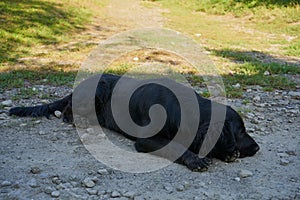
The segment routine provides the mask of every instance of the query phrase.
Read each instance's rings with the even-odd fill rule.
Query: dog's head
[[[232,154],[237,151],[239,152],[239,157],[241,158],[249,156],[253,156],[259,149],[259,145],[255,141],[246,131],[243,120],[237,112],[232,109],[233,108],[228,107],[226,115],[226,118],[222,132],[222,133],[217,143],[212,151],[212,156],[224,160],[227,156]]]

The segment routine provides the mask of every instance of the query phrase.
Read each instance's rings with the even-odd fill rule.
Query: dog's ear
[[[106,103],[109,99],[111,92],[110,86],[108,82],[106,80],[100,79],[100,80],[97,87],[95,97],[96,102],[100,102],[98,103],[102,104]]]

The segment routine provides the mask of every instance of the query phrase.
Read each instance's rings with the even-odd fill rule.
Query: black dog
[[[155,104],[159,104],[165,108],[167,116],[166,122],[163,127],[155,136],[139,138],[126,133],[119,128],[112,115],[111,102],[112,92],[120,77],[115,75],[103,74],[98,82],[94,99],[94,103],[98,122],[102,126],[120,133],[135,141],[135,147],[138,152],[152,152],[161,148],[168,144],[175,136],[180,125],[181,115],[180,105],[172,91],[162,85],[151,83],[139,87],[133,94],[130,99],[129,110],[132,119],[138,126],[145,126],[150,123],[149,108]],[[253,156],[259,149],[258,145],[247,133],[242,119],[237,112],[228,106],[220,104],[226,111],[226,115],[221,134],[217,142],[208,155],[204,158],[200,158],[198,154],[208,129],[210,123],[212,112],[211,107],[214,102],[202,97],[195,93],[198,102],[200,113],[200,118],[197,133],[190,145],[186,149],[185,151],[176,161],[186,166],[193,171],[205,171],[211,162],[211,158],[217,158],[230,163],[239,157]],[[62,99],[49,104],[32,107],[17,107],[13,108],[9,111],[9,115],[38,117],[39,116],[46,116],[47,118],[57,110],[62,112],[63,121],[73,123],[72,102],[72,93],[66,97]],[[165,154],[171,154],[176,151],[176,144],[173,149],[169,149]],[[181,144],[181,141],[176,141],[178,148]],[[189,89],[181,84],[175,82],[183,88]],[[168,155],[161,154],[158,156],[167,157]],[[140,80],[128,78],[132,81],[138,81]]]

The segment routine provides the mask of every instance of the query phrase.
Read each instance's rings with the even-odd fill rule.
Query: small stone
[[[51,197],[52,197],[56,198],[60,196],[60,192],[58,191],[55,191],[51,192]]]
[[[111,195],[111,197],[116,198],[116,197],[120,197],[122,195],[117,191],[113,191]]]
[[[198,33],[195,34],[196,37],[199,37],[203,34]]]
[[[28,124],[24,123],[22,123],[18,126],[23,127],[27,125]]]
[[[240,88],[241,87],[239,83],[236,84],[231,86],[234,88]]]
[[[93,189],[87,188],[87,191],[89,195],[96,195],[98,191]]]
[[[39,187],[38,186],[38,184],[36,179],[34,178],[32,179],[28,182],[28,185],[33,188]]]
[[[105,169],[100,169],[96,172],[99,174],[103,175],[107,175],[110,173]]]
[[[286,153],[287,154],[292,156],[296,156],[296,155],[295,151],[291,150],[287,150]]]
[[[87,178],[82,181],[84,182],[82,182],[85,187],[90,188],[94,187],[95,185],[94,181],[93,181],[89,178]]]
[[[240,181],[240,177],[236,177],[235,179],[234,177],[234,180],[239,182]]]
[[[164,189],[169,192],[173,191],[173,188],[169,186],[164,186]]]
[[[253,176],[253,173],[251,171],[247,170],[240,170],[239,172],[239,176],[240,178],[244,178],[248,177]]]
[[[52,182],[55,184],[59,185],[61,182],[61,180],[56,176],[52,178]]]
[[[54,113],[54,114],[57,118],[61,118],[62,113],[60,111],[56,110]]]
[[[5,100],[7,101],[3,101],[0,103],[4,106],[11,107],[13,102],[11,101],[13,100]]]
[[[265,71],[264,74],[265,76],[269,76],[270,74],[270,72],[269,71]]]
[[[45,131],[41,130],[40,132],[39,130],[39,135],[45,135],[47,133]]]
[[[280,159],[280,165],[281,165],[285,166],[289,164],[289,161],[285,159]]]
[[[291,96],[291,98],[298,99],[300,99],[300,91],[291,91],[287,94]]]
[[[251,118],[251,123],[255,124],[259,124],[260,122],[258,119],[254,118],[252,120]]]
[[[97,195],[100,196],[106,194],[106,191],[104,190],[98,190]]]
[[[13,184],[9,181],[6,180],[1,183],[1,187],[4,187],[12,185]]]
[[[176,190],[179,191],[184,191],[184,189],[185,189],[183,185],[180,185],[176,187]]]
[[[140,59],[138,57],[134,57],[133,59],[134,61],[138,61]]]
[[[124,193],[123,196],[128,198],[133,199],[135,195],[136,194],[132,191],[128,191]]]
[[[261,100],[260,96],[256,96],[252,99],[256,102],[257,102]]]
[[[39,167],[31,167],[30,173],[31,172],[33,174],[39,174],[41,171]]]
[[[8,117],[6,113],[2,113],[1,115],[0,113],[0,120],[4,120],[8,119]]]
[[[50,187],[46,187],[44,190],[45,193],[47,194],[51,194],[53,190],[54,189]]]
[[[277,153],[277,155],[281,158],[289,156],[285,153]]]

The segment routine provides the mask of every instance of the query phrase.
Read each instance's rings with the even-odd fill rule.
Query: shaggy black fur
[[[140,126],[144,126],[150,123],[149,113],[148,112],[150,107],[155,104],[160,104],[165,108],[167,115],[167,119],[165,124],[161,131],[154,136],[149,138],[137,138],[124,133],[117,125],[112,115],[111,106],[111,94],[115,85],[120,77],[115,75],[103,74],[98,83],[95,96],[95,107],[98,120],[101,126],[118,132],[135,141],[135,147],[138,152],[150,152],[159,149],[169,143],[175,136],[178,130],[180,124],[181,116],[179,103],[174,94],[167,88],[154,83],[147,84],[137,89],[130,99],[129,110],[133,121]],[[253,156],[259,149],[258,145],[247,133],[242,118],[229,106],[223,105],[226,109],[226,118],[220,138],[206,158],[199,158],[198,154],[208,128],[211,118],[211,106],[214,102],[202,97],[195,93],[198,100],[200,112],[200,119],[196,136],[192,143],[181,157],[177,159],[177,162],[182,164],[194,171],[205,171],[211,162],[211,158],[217,158],[230,163],[239,157]],[[49,104],[32,107],[17,107],[13,108],[9,111],[9,115],[38,117],[39,116],[46,116],[47,118],[57,110],[62,111],[63,121],[73,123],[72,106],[72,93],[66,97],[62,99]],[[176,141],[178,146],[165,151],[163,157],[167,157],[181,147],[180,141]]]

